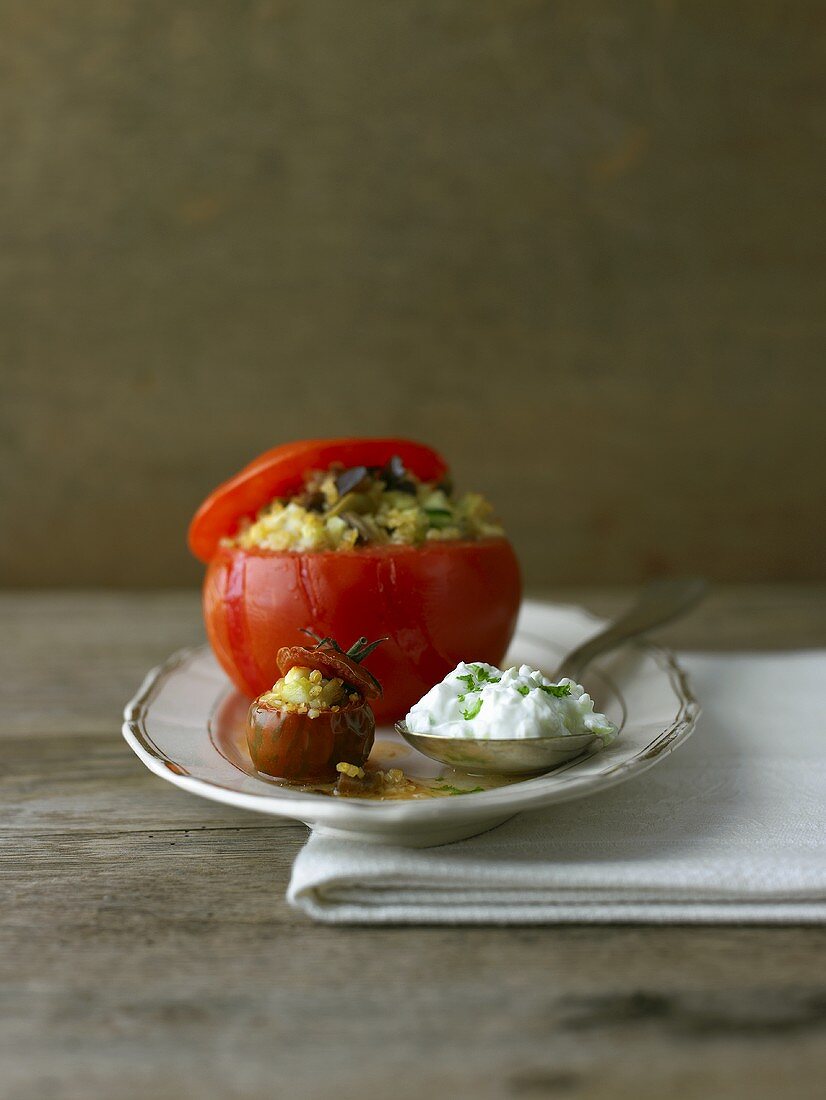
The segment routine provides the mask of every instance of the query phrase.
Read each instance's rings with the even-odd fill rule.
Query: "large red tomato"
[[[384,695],[371,704],[379,722],[395,720],[461,660],[500,663],[513,633],[521,595],[520,571],[512,547],[505,538],[431,541],[419,546],[390,545],[317,552],[247,550],[220,544],[221,537],[234,533],[241,518],[253,514],[268,500],[297,490],[304,472],[340,460],[346,464],[382,465],[397,453],[417,477],[435,481],[447,471],[436,452],[402,440],[335,440],[287,445],[289,481],[280,481],[274,468],[280,448],[272,450],[214,493],[198,512],[190,529],[190,547],[209,562],[204,585],[204,614],[208,637],[220,663],[240,690],[253,698],[271,687],[279,675],[277,656],[280,647],[307,643],[302,627],[333,637],[346,648],[359,637],[390,636],[370,657],[370,669],[383,685]]]

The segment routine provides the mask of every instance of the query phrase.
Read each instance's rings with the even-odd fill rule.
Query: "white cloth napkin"
[[[327,922],[370,923],[733,922],[826,922],[826,650],[799,653],[684,656],[704,711],[697,730],[683,747],[640,777],[589,798],[522,815],[479,837],[438,848],[413,850],[311,836],[294,865],[287,899],[312,917]]]

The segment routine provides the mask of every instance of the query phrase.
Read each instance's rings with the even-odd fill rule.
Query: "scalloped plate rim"
[[[415,801],[366,801],[284,790],[250,793],[190,774],[154,744],[144,724],[159,690],[191,660],[209,653],[208,645],[179,650],[149,672],[124,710],[122,732],[127,743],[150,771],[186,791],[216,802],[334,829],[375,835],[385,823],[393,834],[401,824],[428,829],[478,822],[491,822],[519,812],[594,794],[645,772],[685,741],[694,729],[701,710],[686,673],[671,651],[643,640],[633,644],[654,659],[659,669],[667,676],[677,705],[675,719],[636,753],[601,772],[576,775],[577,765],[594,757],[589,755],[548,773],[499,788],[452,798]],[[524,611],[576,612],[598,626],[601,621],[579,606],[528,600],[523,605]],[[530,631],[521,630],[521,619],[515,638],[530,636]],[[225,697],[232,688],[227,679]],[[559,781],[564,768],[565,780]]]

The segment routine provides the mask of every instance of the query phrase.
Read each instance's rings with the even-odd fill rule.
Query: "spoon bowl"
[[[409,732],[404,721],[395,724],[396,731],[415,749],[432,759],[473,775],[534,775],[546,772],[577,757],[588,754],[599,746],[599,738],[591,734],[551,737],[547,738],[491,739],[450,738]]]
[[[396,723],[395,729],[411,746],[430,758],[471,774],[528,775],[546,772],[581,755],[588,755],[601,747],[600,739],[593,733],[545,738],[499,739],[456,738],[412,733],[401,720]],[[707,586],[701,578],[675,578],[653,581],[644,587],[634,604],[620,617],[570,652],[562,661],[552,678],[557,682],[564,677],[577,680],[594,659],[651,630],[672,621],[692,609],[704,596]]]

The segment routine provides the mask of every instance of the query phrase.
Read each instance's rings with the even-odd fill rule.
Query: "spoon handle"
[[[568,654],[561,662],[554,675],[555,680],[567,677],[578,681],[582,672],[593,659],[617,647],[627,641],[679,617],[694,607],[706,595],[707,583],[700,578],[658,579],[646,585],[632,607],[602,631],[584,642]]]

